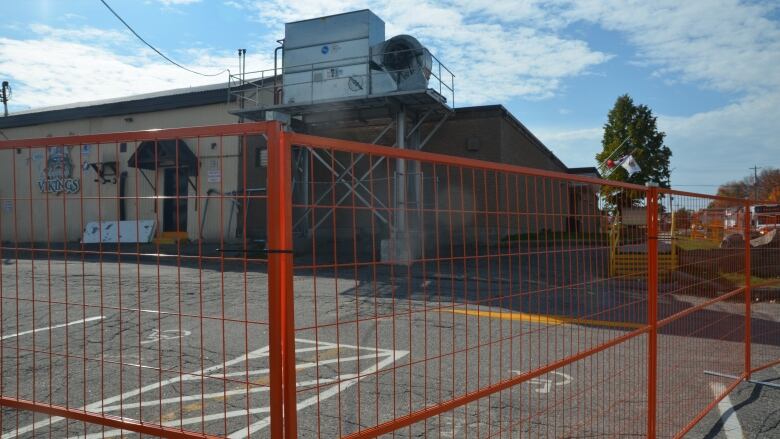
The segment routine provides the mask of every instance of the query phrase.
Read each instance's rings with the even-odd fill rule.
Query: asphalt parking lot
[[[229,437],[267,436],[269,421],[268,315],[265,266],[262,262],[233,265],[138,261],[26,260],[6,260],[2,267],[2,394]],[[524,277],[507,269],[490,275],[469,269],[442,266],[377,274],[374,269],[296,270],[295,280],[298,429],[300,437],[333,437],[346,435],[464,395],[624,336],[643,324],[646,311],[642,282],[616,281],[568,269],[566,277],[539,274],[535,260],[520,265],[536,275]],[[399,430],[395,436],[467,437],[554,437],[643,436],[646,424],[647,386],[647,337],[642,334],[583,359]],[[714,398],[712,390],[728,384],[728,380],[702,374],[703,369],[738,374],[742,358],[740,302],[727,302],[693,314],[659,333],[659,348],[672,353],[659,356],[659,436],[671,435]],[[2,437],[110,437],[134,434],[19,410],[2,408]],[[742,384],[729,397],[745,437],[778,437],[778,390]],[[717,407],[691,432],[690,437],[727,437],[735,423],[722,421]],[[677,310],[697,303],[696,299],[671,293],[661,297],[659,307]],[[779,342],[754,346],[765,358],[780,358]],[[768,303],[760,324],[771,329],[780,319]],[[780,375],[776,369],[768,369],[760,375],[775,381]]]
[[[712,410],[706,416],[686,437],[692,438],[723,439],[750,438],[769,438],[780,437],[780,388],[758,384],[742,383]],[[774,367],[758,373],[753,376],[754,380],[762,381],[780,385],[780,367]],[[720,390],[719,386],[713,384],[713,393]]]

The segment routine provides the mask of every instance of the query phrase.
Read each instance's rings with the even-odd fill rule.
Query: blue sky
[[[369,7],[386,21],[387,37],[404,32],[416,36],[455,72],[458,106],[503,103],[569,166],[592,166],[607,113],[617,96],[626,93],[655,111],[673,154],[673,186],[712,193],[717,184],[747,175],[751,166],[780,167],[780,0],[763,1],[713,0],[675,1],[591,0],[397,0],[390,2],[303,0],[107,0],[141,35],[178,62],[200,71],[211,72],[237,68],[236,48],[248,48],[248,71],[270,68],[275,40],[283,36],[283,22]],[[11,81],[14,89],[11,111],[225,81],[227,77],[203,78],[171,66],[135,39],[97,0],[28,0],[6,3],[0,34],[0,78]]]

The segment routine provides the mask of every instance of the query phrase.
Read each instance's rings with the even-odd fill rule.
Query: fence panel
[[[755,203],[467,159],[283,132],[279,123],[250,124],[0,142],[0,159],[10,171],[0,176],[0,367],[0,429],[4,437],[107,437],[138,434],[172,437],[372,437],[381,436],[496,437],[683,436],[742,379],[767,377],[778,364],[778,248],[770,218],[748,213]],[[728,215],[716,204],[731,203],[737,209]]]
[[[751,217],[751,222],[755,230],[751,246],[749,251],[751,274],[749,278],[752,302],[750,323],[751,327],[750,366],[752,378],[759,380],[773,379],[780,365],[780,323],[777,318],[780,314],[780,236],[776,236],[780,231],[780,214],[776,203],[755,203],[767,207],[759,208]]]
[[[397,436],[494,436],[526,434],[532,436],[645,433],[647,358],[647,270],[640,265],[624,275],[610,276],[610,240],[600,191],[644,200],[645,189],[465,159],[344,142],[301,135],[289,135],[295,158],[306,164],[307,178],[297,179],[293,208],[296,237],[294,295],[298,371],[298,432],[301,437],[369,437],[393,431]],[[639,223],[623,230],[621,246],[638,249],[647,243],[646,225]],[[619,407],[621,416],[607,416]]]
[[[261,124],[237,125],[3,142],[0,146],[0,158],[8,172],[0,176],[0,228],[2,235],[0,274],[0,402],[3,406],[0,422],[3,437],[113,437],[135,432],[173,437],[225,436],[242,431],[267,429],[272,406],[280,415],[281,401],[273,405],[269,396],[268,281],[264,244],[255,240],[265,236],[265,173],[254,161],[255,150],[265,149],[265,135],[276,126]]]
[[[714,406],[714,401],[718,400],[739,382],[745,372],[746,327],[745,244],[743,239],[726,239],[723,212],[709,208],[718,198],[674,191],[662,191],[660,203],[661,232],[658,241],[658,254],[674,253],[675,269],[659,274],[658,311],[658,437],[677,437],[691,428]]]

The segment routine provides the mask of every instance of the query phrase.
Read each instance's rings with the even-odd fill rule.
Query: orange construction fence
[[[440,437],[567,437],[613,436],[680,437],[697,429],[716,404],[745,379],[764,379],[780,361],[780,309],[775,296],[780,277],[780,238],[765,228],[760,236],[746,220],[742,230],[717,243],[675,233],[669,213],[704,211],[715,199],[749,211],[756,202],[631,184],[458,157],[290,133],[276,122],[0,141],[0,368],[0,427],[3,437],[114,437],[134,434],[186,438],[225,437],[325,437],[368,438],[384,435]],[[644,262],[629,273],[611,271],[610,228],[625,201],[644,209],[645,218],[621,225],[619,253]],[[675,268],[659,271],[659,258],[674,252]]]

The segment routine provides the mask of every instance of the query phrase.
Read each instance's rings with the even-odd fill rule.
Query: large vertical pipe
[[[401,243],[397,240],[406,234],[406,220],[405,216],[406,194],[406,163],[405,159],[397,158],[396,163],[395,190],[394,217],[394,237],[395,241],[392,245],[397,248]],[[406,109],[402,106],[396,114],[396,142],[399,149],[406,149]]]
[[[409,165],[409,173],[412,178],[407,180],[410,187],[408,193],[412,195],[407,200],[407,206],[412,206],[416,213],[413,217],[415,222],[408,228],[419,231],[422,226],[422,206],[420,205],[422,198],[422,167],[420,161],[414,160]],[[408,148],[415,150],[420,150],[421,140],[421,127],[417,124],[422,122],[415,116],[415,127],[414,131],[408,135]]]
[[[303,154],[301,162],[302,169],[301,188],[301,202],[305,209],[304,210],[309,208],[309,202],[310,166],[309,162],[310,160],[310,151],[306,148],[301,148],[300,154]],[[306,238],[311,238],[312,231],[307,220],[305,221],[304,228]]]
[[[273,101],[274,105],[281,104],[281,96],[280,94],[282,89],[279,87],[278,58],[278,52],[284,48],[284,39],[276,40],[280,45],[274,49],[274,75],[273,80],[274,84]],[[260,85],[264,86],[265,84],[263,83]],[[282,75],[284,71],[284,67],[282,73]]]

